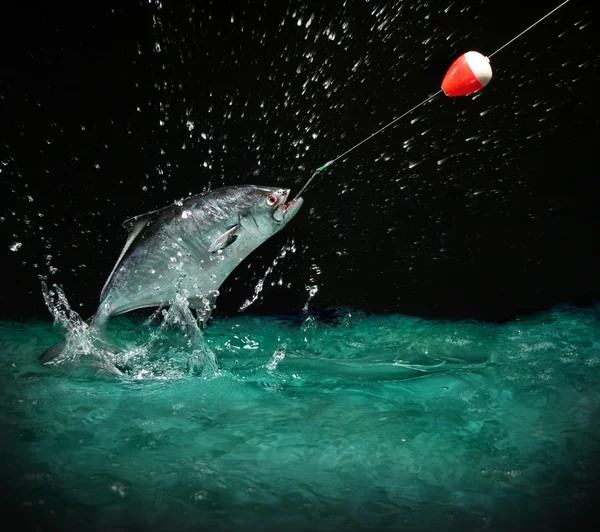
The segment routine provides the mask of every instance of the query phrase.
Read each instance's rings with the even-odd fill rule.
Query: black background
[[[209,187],[238,184],[283,185],[298,190],[315,168],[343,152],[438,90],[443,76],[455,57],[469,50],[492,53],[560,2],[375,2],[357,1],[300,2],[267,0],[260,2],[116,2],[23,4],[2,19],[0,163],[2,186],[1,238],[3,283],[1,312],[4,318],[49,317],[41,296],[40,279],[62,284],[73,308],[86,317],[93,313],[102,287],[126,238],[121,221]],[[598,124],[598,49],[591,44],[598,25],[588,2],[574,0],[491,59],[495,79],[475,97],[449,98],[441,95],[330,167],[305,193],[305,206],[291,223],[240,266],[224,284],[215,317],[236,313],[284,245],[296,244],[268,275],[261,298],[245,312],[299,312],[308,300],[307,285],[320,287],[309,306],[314,312],[348,305],[376,312],[401,312],[427,316],[500,320],[565,302],[588,304],[600,299]]]

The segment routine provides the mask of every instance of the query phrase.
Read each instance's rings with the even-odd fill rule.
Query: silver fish
[[[213,309],[221,285],[233,270],[260,245],[284,227],[300,209],[304,199],[298,197],[288,203],[289,189],[246,185],[219,188],[207,193],[189,197],[164,208],[131,218],[122,224],[129,232],[125,245],[101,293],[101,302],[91,321],[91,327],[99,328],[112,316],[143,308],[166,306],[179,294],[188,300],[190,308],[195,309],[201,326],[206,323]],[[60,348],[53,348],[41,355],[40,359],[47,360],[60,352]]]

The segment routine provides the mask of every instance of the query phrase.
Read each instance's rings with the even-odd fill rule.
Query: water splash
[[[284,343],[280,348],[276,349],[273,354],[271,359],[267,365],[267,369],[270,373],[275,371],[278,365],[285,357],[286,348],[288,347]]]
[[[134,338],[127,338],[122,334],[115,338],[108,338],[107,333],[102,333],[89,325],[71,307],[63,290],[54,284],[52,291],[43,283],[43,293],[46,304],[54,318],[55,324],[61,328],[65,336],[64,344],[59,347],[61,353],[49,363],[61,365],[68,362],[83,365],[91,361],[91,366],[100,368],[127,378],[140,379],[167,379],[180,378],[187,375],[211,378],[219,374],[216,357],[209,347],[184,295],[180,294],[165,308],[159,309],[141,325],[135,328]]]
[[[72,309],[64,292],[58,285],[53,285],[50,291],[45,282],[42,282],[42,293],[47,307],[54,318],[54,322],[62,331],[65,336],[64,344],[59,346],[60,352],[49,364],[61,365],[75,361],[83,356],[87,357],[91,364],[112,373],[120,373],[111,360],[109,353],[113,347],[101,339],[96,330],[92,328]]]
[[[180,378],[187,375],[199,376],[203,378],[212,378],[218,375],[218,369],[216,357],[205,341],[203,333],[190,309],[187,298],[178,293],[168,309],[158,310],[142,327],[141,335],[149,338],[143,344],[123,352],[117,356],[117,364],[136,380],[151,378],[167,379]],[[154,324],[158,320],[158,327]]]
[[[312,285],[308,285],[305,287],[309,294],[308,298],[303,308],[303,311],[306,312],[308,311],[310,301],[312,300],[317,293],[319,289],[318,285],[314,284]]]
[[[254,293],[252,297],[248,299],[239,307],[239,311],[243,311],[255,302],[258,298],[263,289],[265,280],[273,271],[281,259],[282,259],[287,255],[288,251],[295,253],[296,251],[294,240],[292,239],[291,243],[286,243],[282,248],[278,256],[273,260],[272,265],[268,267],[263,276],[257,283],[254,289]]]
[[[311,264],[311,270],[312,272],[309,281],[310,284],[305,286],[306,291],[308,291],[309,295],[307,300],[303,308],[303,312],[308,312],[310,302],[315,296],[319,292],[319,287],[316,283],[316,276],[321,274],[321,270],[317,264]]]
[[[300,327],[300,331],[304,342],[308,343],[313,337],[314,339],[318,326],[316,319],[312,316],[307,316]]]

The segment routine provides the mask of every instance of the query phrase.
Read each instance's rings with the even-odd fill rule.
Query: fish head
[[[242,224],[247,231],[252,234],[259,237],[268,237],[282,229],[296,214],[299,210],[303,203],[303,199],[298,197],[290,201],[288,199],[290,193],[290,189],[286,189],[269,187],[256,187],[256,197],[254,202],[252,202],[249,214],[250,219],[245,222],[242,218]]]

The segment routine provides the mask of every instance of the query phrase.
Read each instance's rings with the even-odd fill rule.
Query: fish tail
[[[90,328],[94,330],[95,333],[100,333],[102,327],[108,318],[109,314],[103,305],[101,305],[97,312],[90,318],[86,322]],[[43,363],[49,362],[62,354],[67,346],[67,339],[59,344],[48,348],[39,355],[38,360]]]
[[[66,342],[63,342],[55,346],[49,348],[44,351],[39,355],[38,360],[42,363],[46,363],[52,360],[60,355],[64,350],[66,346]]]

